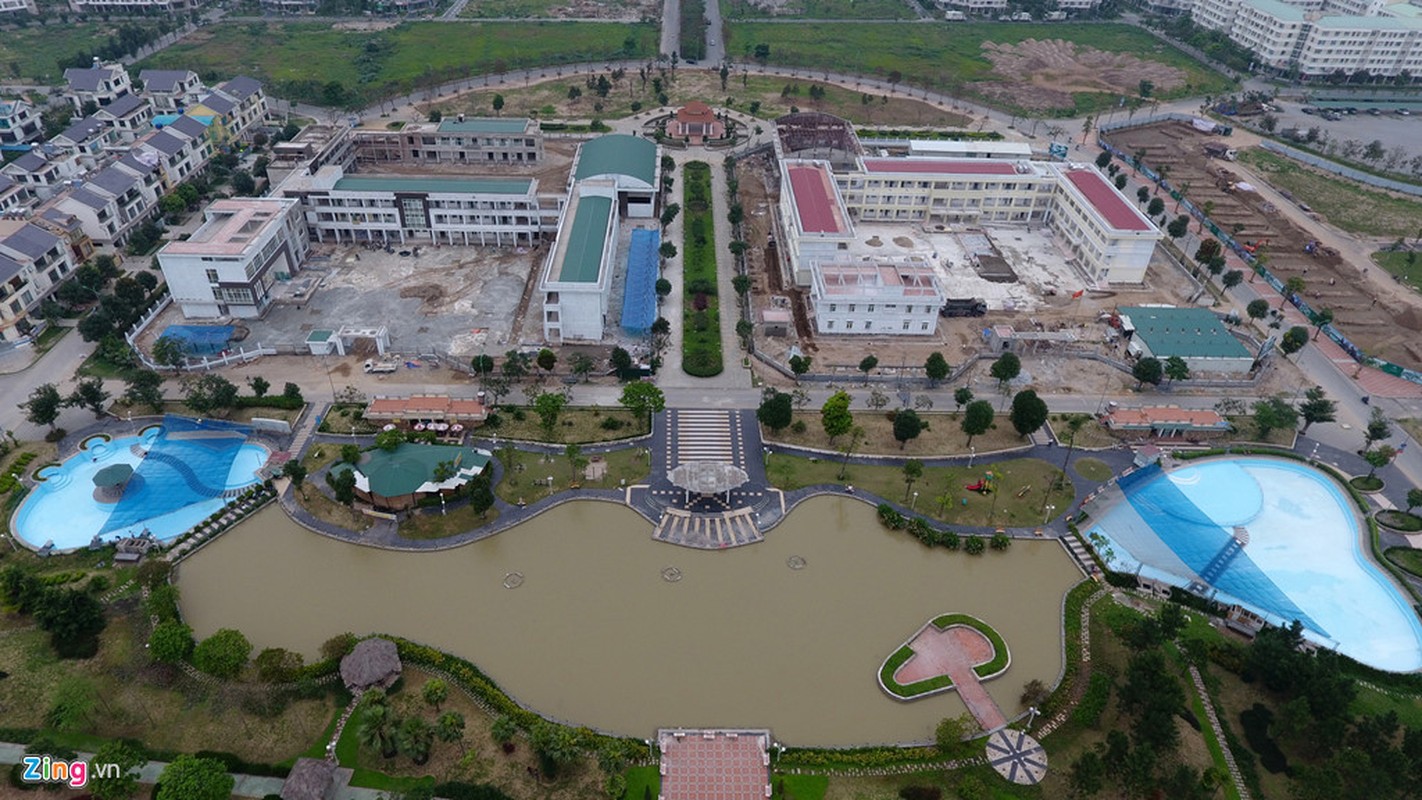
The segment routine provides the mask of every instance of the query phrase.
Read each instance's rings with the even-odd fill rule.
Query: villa
[[[354,471],[356,480],[355,493],[358,498],[380,509],[395,511],[412,509],[427,497],[452,495],[473,478],[483,473],[492,460],[492,454],[485,451],[454,445],[432,445],[403,443],[393,450],[376,449],[369,451],[358,466],[343,462],[332,468],[332,474]]]

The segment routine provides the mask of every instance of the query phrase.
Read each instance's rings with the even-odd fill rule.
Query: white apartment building
[[[172,14],[194,10],[201,5],[200,0],[69,0],[70,7],[74,12],[82,14]]]
[[[207,93],[198,75],[190,70],[163,70],[145,69],[140,73],[139,78],[143,85],[141,94],[152,103],[156,113],[179,113],[187,107],[196,103]]]
[[[316,13],[319,4],[317,0],[261,0],[260,4],[263,14],[284,15],[311,15]]]
[[[167,192],[205,168],[212,155],[212,145],[206,137],[190,138],[170,128],[152,132],[135,143],[131,155],[146,163],[151,163],[161,170],[163,193]]]
[[[38,9],[35,0],[0,0],[0,15],[7,14],[18,14],[23,13],[38,14]]]
[[[66,83],[66,95],[72,103],[76,113],[83,114],[85,105],[91,103],[98,107],[106,106],[132,91],[131,79],[125,67],[121,64],[103,64],[96,57],[92,66],[88,68],[69,68],[64,71]]]
[[[1005,11],[1007,7],[1007,0],[935,0],[940,8],[959,10],[969,14],[988,13],[994,13]]]
[[[130,154],[54,198],[49,205],[78,219],[86,235],[96,244],[121,247],[135,228],[158,214],[157,202],[162,193],[161,172],[155,165],[147,163]]]
[[[6,175],[0,174],[0,215],[10,215],[19,214],[29,204],[30,192],[26,187]]]
[[[818,263],[812,271],[811,307],[817,331],[824,334],[879,335],[932,335],[936,330],[939,312],[947,300],[932,266],[922,261],[907,259],[871,259],[866,261]]]
[[[1256,53],[1259,66],[1281,73],[1295,72],[1303,77],[1319,77],[1339,72],[1350,74],[1361,71],[1390,78],[1405,71],[1412,75],[1422,74],[1422,15],[1374,0],[1195,0],[1190,12],[1195,23],[1225,33],[1233,40]]]
[[[40,199],[46,199],[61,189],[64,182],[78,177],[85,170],[78,156],[64,153],[46,145],[33,149],[11,162],[0,167],[0,173],[14,180]]]
[[[52,137],[45,145],[56,153],[76,157],[84,169],[94,169],[106,156],[106,151],[119,145],[119,132],[95,116],[89,116],[74,122],[62,132]]]
[[[1092,165],[1051,163],[1044,166],[1057,175],[1054,202],[1047,207],[1047,222],[1078,258],[1081,269],[1097,284],[1144,284],[1146,272],[1157,242],[1163,238],[1163,234],[1138,208],[1136,204],[1129,201]]]
[[[411,123],[396,131],[381,129],[359,129],[354,132],[357,161],[362,164],[456,165],[502,166],[540,164],[544,159],[543,136],[537,120],[516,118],[466,118],[462,115],[435,123]]]
[[[268,107],[266,98],[260,82],[245,76],[239,76],[220,85],[188,110],[188,114],[195,116],[211,116],[215,118],[213,125],[215,135],[221,144],[235,139],[248,140],[257,128],[266,118]]]
[[[314,175],[305,169],[292,175],[276,189],[282,196],[300,199],[311,236],[318,242],[350,243],[375,241],[393,244],[419,243],[494,246],[532,246],[557,227],[559,204],[541,202],[535,178],[456,178],[440,176],[348,175],[338,164],[318,168]]]
[[[29,334],[35,325],[29,316],[41,302],[76,266],[67,241],[36,224],[10,219],[0,219],[0,341],[13,342]]]
[[[23,144],[41,138],[43,130],[41,115],[30,102],[20,98],[0,100],[0,145],[14,145]]]
[[[135,94],[127,94],[102,107],[94,114],[95,118],[105,123],[115,131],[119,142],[124,143],[131,143],[139,136],[152,127],[153,110],[151,105],[146,99]]]
[[[610,181],[594,180],[581,183],[575,188],[559,226],[556,242],[548,256],[539,288],[543,301],[544,339],[556,343],[575,340],[598,341],[603,337],[609,304],[618,217],[616,188]]]
[[[272,303],[271,287],[299,271],[307,251],[307,237],[299,203],[292,198],[231,198],[215,201],[204,210],[205,222],[186,240],[166,243],[157,253],[158,262],[175,301],[187,318],[214,318],[218,317],[259,318]]]
[[[780,245],[789,260],[794,281],[799,286],[811,285],[811,269],[815,263],[831,261],[844,255],[854,242],[854,233],[845,202],[836,185],[827,162],[806,160],[783,160],[780,165],[781,177],[780,212],[784,224],[781,230],[784,241]]]

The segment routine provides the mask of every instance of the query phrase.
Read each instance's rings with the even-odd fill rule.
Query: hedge
[[[973,667],[973,671],[982,679],[993,677],[1005,670],[1010,662],[1010,654],[1004,640],[992,627],[973,616],[959,613],[943,614],[929,623],[942,632],[955,625],[967,626],[986,636],[994,647],[994,656],[989,662]],[[943,675],[906,685],[899,684],[893,677],[897,670],[914,655],[912,648],[906,643],[886,660],[880,670],[880,681],[885,690],[897,698],[907,700],[948,688],[953,685],[950,677]]]
[[[280,394],[274,395],[269,394],[261,397],[251,396],[237,396],[235,406],[237,408],[271,408],[287,410],[296,410],[301,408],[305,402],[302,397],[289,397]]]
[[[684,165],[683,250],[682,254],[683,274],[683,371],[695,377],[711,377],[719,374],[724,370],[721,346],[721,324],[717,286],[716,243],[710,166],[704,162],[696,161]],[[695,305],[698,295],[706,301],[704,310],[696,310]]]

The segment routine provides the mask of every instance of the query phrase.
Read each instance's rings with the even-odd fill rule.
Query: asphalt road
[[[1344,115],[1338,121],[1329,121],[1316,114],[1310,115],[1302,113],[1301,109],[1307,104],[1292,102],[1279,102],[1281,111],[1275,115],[1278,119],[1277,132],[1293,126],[1304,130],[1316,127],[1328,132],[1329,138],[1342,143],[1350,139],[1357,140],[1363,147],[1375,140],[1381,141],[1387,151],[1399,146],[1408,153],[1407,159],[1422,155],[1422,115],[1402,116],[1386,113],[1375,116],[1365,113],[1353,115]]]

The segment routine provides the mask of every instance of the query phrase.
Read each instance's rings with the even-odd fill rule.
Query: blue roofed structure
[[[647,334],[657,315],[657,299],[655,287],[659,276],[659,259],[660,237],[659,231],[652,229],[637,229],[632,232],[628,258],[621,317],[621,326],[627,333],[639,336]]]

